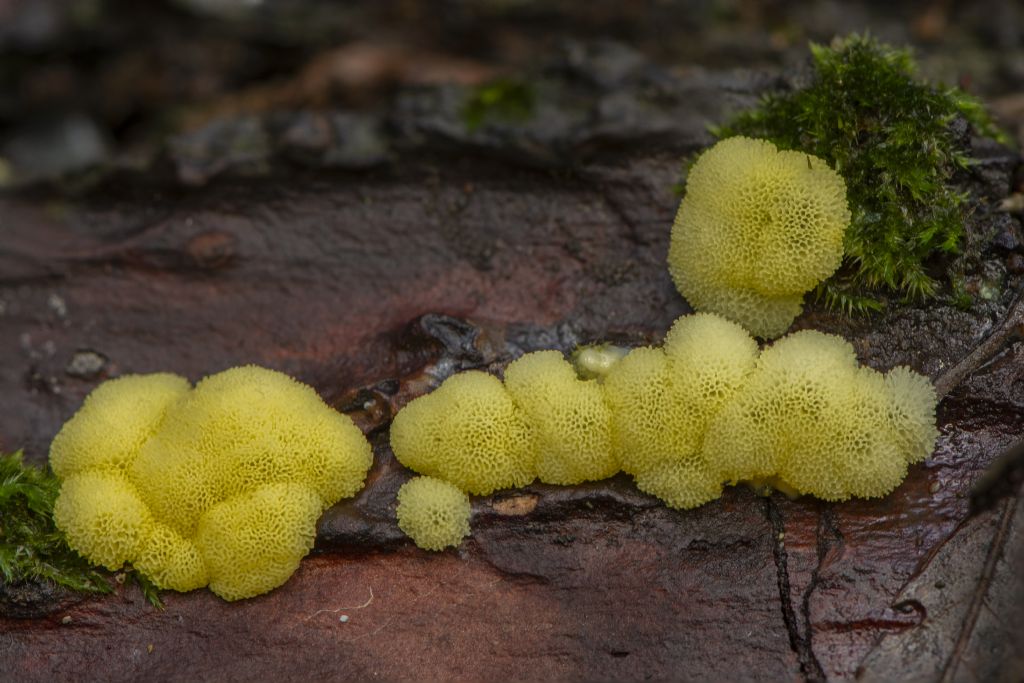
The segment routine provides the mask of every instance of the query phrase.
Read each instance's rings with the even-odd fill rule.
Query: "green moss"
[[[23,464],[21,452],[0,456],[0,575],[6,583],[47,580],[77,591],[108,592],[112,589],[103,576],[67,546],[63,536],[55,527],[52,518],[53,505],[60,487],[59,479],[47,471]]]
[[[112,589],[106,573],[95,568],[68,546],[64,537],[53,522],[53,506],[60,488],[60,481],[49,470],[24,465],[21,451],[0,456],[0,579],[7,584],[51,582],[76,591],[95,593],[109,593]],[[123,575],[137,582],[146,598],[156,607],[162,607],[157,591],[133,569],[128,569]]]
[[[462,114],[467,130],[473,131],[488,121],[521,122],[527,119],[533,114],[535,103],[534,89],[527,83],[513,79],[499,79],[475,88],[469,95],[463,107]]]
[[[869,37],[853,35],[828,47],[811,44],[814,72],[810,85],[793,91],[766,96],[761,105],[713,131],[718,138],[739,135],[766,138],[782,148],[801,150],[826,159],[846,180],[853,219],[845,240],[844,266],[815,293],[830,306],[852,313],[881,309],[878,294],[887,291],[909,299],[921,300],[934,296],[940,287],[932,268],[944,255],[958,253],[963,241],[966,194],[955,186],[954,175],[971,164],[968,152],[952,124],[962,117],[980,134],[1003,140],[977,99],[957,89],[934,86],[917,78],[910,52],[886,46]]]

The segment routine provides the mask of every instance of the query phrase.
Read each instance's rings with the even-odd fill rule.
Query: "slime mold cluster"
[[[317,520],[324,509],[360,490],[373,458],[369,444],[352,421],[324,404],[313,389],[277,372],[249,365],[209,376],[192,388],[186,379],[172,374],[130,375],[100,385],[55,437],[50,450],[50,465],[62,482],[53,517],[73,549],[92,562],[114,571],[128,562],[160,588],[186,591],[206,586],[227,601],[265,593],[285,582],[314,544]]]
[[[620,470],[632,475],[638,487],[677,509],[693,508],[719,497],[725,484],[767,482],[782,490],[833,501],[886,495],[902,482],[909,464],[925,459],[934,448],[936,394],[928,379],[902,366],[884,374],[858,364],[852,345],[837,336],[807,330],[789,335],[763,351],[741,326],[713,314],[699,313],[678,319],[660,348],[636,348],[611,365],[602,379],[583,380],[558,351],[528,353],[508,366],[504,381],[476,370],[452,376],[433,393],[414,399],[395,417],[390,438],[397,459],[412,470],[445,481],[467,493],[486,494],[501,488],[522,486],[536,478],[547,484],[572,484],[605,478]]]

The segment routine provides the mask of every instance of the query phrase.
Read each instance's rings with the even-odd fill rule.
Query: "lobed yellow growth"
[[[182,377],[167,372],[147,375],[131,375],[104,382],[89,394],[73,420],[66,423],[51,443],[49,458],[51,467],[58,477],[65,478],[72,473],[92,469],[107,469],[125,472],[145,442],[155,434],[161,425],[167,408],[191,389],[189,382]]]
[[[838,337],[813,331],[802,331],[784,338],[762,353],[755,371],[734,400],[717,415],[705,436],[704,451],[709,461],[717,465],[720,478],[730,482],[777,477],[781,486],[828,500],[844,500],[850,497],[880,497],[892,491],[904,479],[908,464],[924,459],[933,448],[938,433],[934,425],[935,392],[928,380],[906,368],[898,368],[885,375],[858,365],[852,346]]]
[[[133,562],[136,569],[151,580],[155,585],[184,592],[204,587],[210,583],[209,572],[203,556],[193,539],[184,537],[165,524],[156,521],[153,526],[147,542],[140,553],[131,557],[137,558]]]
[[[129,561],[161,588],[185,591],[208,585],[220,596],[231,601],[265,592],[285,582],[311,547],[317,519],[325,508],[358,491],[373,460],[369,445],[350,419],[332,410],[308,387],[278,372],[247,365],[207,377],[192,390],[185,379],[164,374],[126,377],[100,385],[54,439],[50,457],[55,471],[64,480],[55,508],[55,520],[73,548],[90,560],[114,570]],[[114,455],[104,448],[99,429],[113,429]]]
[[[498,489],[526,485],[535,478],[535,446],[522,414],[497,378],[479,371],[470,371],[450,377],[433,393],[414,399],[396,415],[391,428],[391,446],[401,464],[422,474],[443,479],[472,494],[487,495]]]
[[[316,533],[316,523],[322,511],[324,502],[311,486],[294,483],[273,483],[240,494],[214,505],[202,518],[195,537],[210,575],[210,589],[226,600],[234,600],[264,593],[284,583],[298,567],[300,560],[312,549]]]
[[[506,368],[504,386],[532,429],[537,476],[544,483],[568,485],[607,478],[615,474],[620,468],[611,448],[610,412],[603,399],[601,388],[596,382],[578,380],[575,370],[558,351],[540,351],[527,354],[513,362]]]
[[[910,464],[923,461],[934,449],[938,434],[935,424],[935,410],[937,399],[934,387],[928,379],[903,365],[887,372],[885,379],[890,398],[888,406],[887,422],[893,431],[898,447]]]
[[[431,395],[414,400],[395,417],[391,443],[400,461],[421,473],[442,478],[464,491],[483,492],[516,484],[510,477],[468,490],[462,473],[476,460],[489,462],[532,449],[536,469],[547,483],[570,483],[609,476],[616,466],[633,476],[638,487],[677,509],[693,508],[720,496],[724,483],[767,480],[782,490],[833,500],[886,495],[904,479],[909,464],[928,457],[938,436],[934,423],[936,397],[930,381],[906,368],[897,368],[885,375],[859,365],[851,345],[837,336],[808,331],[792,334],[759,354],[756,342],[741,326],[714,314],[700,313],[678,319],[660,348],[637,348],[603,371],[603,383],[579,380],[558,351],[530,353],[508,366],[504,386],[497,379],[478,372],[451,377]],[[446,463],[460,458],[467,462],[451,470]]]
[[[741,326],[711,314],[696,314],[678,319],[667,336],[663,349],[642,348],[634,350],[608,372],[604,386],[605,396],[612,413],[614,449],[624,471],[633,475],[639,488],[660,498],[672,507],[690,508],[718,497],[721,492],[721,481],[701,450],[704,434],[711,419],[737,391],[753,369],[757,353],[756,343]]]
[[[94,563],[114,571],[141,554],[152,529],[153,519],[148,509],[129,482],[119,473],[113,471],[93,470],[78,473],[63,482],[60,494],[54,505],[54,519],[57,527],[65,533],[71,546]]]
[[[851,218],[843,179],[820,158],[796,151],[780,151],[769,141],[735,137],[720,141],[697,159],[687,176],[686,191],[673,226],[668,259],[670,273],[683,297],[697,310],[713,312],[740,323],[758,337],[773,338],[783,333],[802,309],[802,296],[835,271],[843,255],[843,236]]]
[[[604,382],[605,396],[612,414],[613,448],[624,472],[635,475],[660,463],[672,460],[678,453],[692,453],[699,447],[698,436],[685,419],[665,419],[673,415],[685,415],[686,397],[673,386],[673,373],[669,359],[660,348],[643,347],[632,351],[610,371]]]
[[[403,484],[397,496],[398,504],[396,512],[399,526],[421,549],[440,551],[447,547],[457,547],[470,532],[469,520],[471,511],[469,498],[463,491],[451,483],[433,477],[419,476]]]
[[[365,438],[349,419],[326,406],[314,391],[284,374],[250,366],[230,369],[201,380],[192,392],[168,408],[164,428],[143,446],[129,474],[156,514],[179,533],[193,535],[200,516],[216,502],[246,492],[263,483],[305,483],[311,485],[327,506],[357,493],[372,459]]]
[[[665,461],[637,473],[633,478],[639,489],[660,499],[669,507],[677,509],[688,509],[700,506],[721,496],[723,487],[721,481],[715,477],[713,472],[699,456]]]

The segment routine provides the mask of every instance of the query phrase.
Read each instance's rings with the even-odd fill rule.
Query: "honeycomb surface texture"
[[[844,500],[851,497],[876,497],[888,494],[904,479],[908,464],[921,460],[932,451],[937,434],[934,413],[937,398],[929,381],[906,368],[896,368],[885,375],[858,364],[852,345],[837,337],[814,331],[801,331],[780,340],[761,354],[755,370],[735,398],[720,411],[710,425],[703,444],[706,458],[717,465],[720,478],[727,482],[777,478],[787,487],[827,500]]]
[[[442,479],[471,494],[486,495],[503,488],[523,486],[535,479],[535,442],[522,414],[497,378],[479,371],[469,371],[450,377],[433,393],[416,398],[396,415],[391,427],[391,442],[395,455],[402,464],[422,474]]]
[[[685,194],[673,225],[668,261],[671,274],[680,292],[695,309],[717,313],[744,326],[756,336],[773,339],[783,333],[802,309],[802,296],[835,271],[843,256],[843,237],[850,220],[844,180],[820,159],[797,151],[779,151],[770,142],[735,136],[721,141],[702,154],[689,170]]]
[[[67,422],[51,445],[51,463],[63,481],[54,519],[80,554],[113,570],[130,561],[159,587],[184,591],[209,585],[214,592],[230,601],[268,591],[286,581],[311,546],[320,512],[341,499],[357,493],[373,460],[369,444],[351,420],[328,407],[311,388],[275,371],[248,365],[209,376],[192,389],[184,378],[164,374],[129,376],[102,384],[86,400],[80,410]],[[104,449],[103,429],[110,430],[113,449]]]
[[[401,486],[397,498],[398,504],[396,512],[399,526],[422,549],[438,551],[459,545],[464,537],[470,533],[471,504],[467,495],[453,484],[432,477],[420,476],[412,479]]]
[[[610,412],[604,400],[600,386],[596,382],[578,380],[575,370],[558,351],[541,351],[527,354],[510,364],[505,373],[504,386],[532,429],[537,476],[544,483],[568,485],[610,477],[620,469],[612,451],[611,438]]]
[[[691,508],[720,496],[721,480],[702,452],[702,442],[709,422],[741,386],[753,369],[757,355],[757,345],[747,332],[738,325],[715,315],[701,313],[680,318],[669,332],[662,348],[637,349],[611,369],[604,384],[606,400],[612,412],[615,449],[624,471],[633,475],[639,488],[660,498],[672,507]]]
[[[526,463],[531,463],[542,482],[563,485],[604,478],[620,470],[632,475],[638,487],[677,509],[694,508],[720,496],[723,485],[744,481],[772,483],[783,489],[830,500],[887,495],[904,479],[909,464],[922,460],[934,449],[936,395],[928,379],[902,366],[884,374],[859,365],[852,346],[840,337],[809,331],[796,332],[760,352],[754,338],[738,324],[713,313],[699,313],[678,318],[661,346],[636,348],[614,362],[600,380],[581,380],[559,351],[529,353],[507,366],[504,382],[478,371],[450,377],[434,393],[414,400],[395,417],[391,443],[400,461],[421,474],[437,477],[468,493],[486,493],[530,481]],[[525,452],[522,476],[490,476],[496,462],[504,462]]]

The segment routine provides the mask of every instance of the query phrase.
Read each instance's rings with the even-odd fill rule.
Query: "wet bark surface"
[[[178,140],[146,171],[117,170],[79,190],[44,185],[0,196],[5,237],[0,250],[0,449],[25,448],[29,460],[43,463],[51,437],[101,380],[126,373],[168,370],[196,379],[236,364],[255,363],[287,372],[314,386],[329,403],[353,416],[374,443],[375,463],[363,492],[324,514],[313,554],[285,586],[264,596],[229,605],[206,591],[166,595],[166,611],[155,611],[129,586],[103,598],[6,593],[0,616],[0,678],[31,681],[64,678],[186,680],[349,678],[782,680],[823,679],[1017,680],[1023,675],[1024,526],[1016,496],[1000,498],[988,512],[968,518],[970,489],[994,459],[1024,435],[1024,344],[1020,340],[1020,223],[995,207],[1011,188],[1016,155],[986,147],[970,179],[977,197],[971,232],[1008,234],[973,260],[967,282],[982,294],[968,311],[939,301],[919,308],[892,302],[886,314],[852,321],[810,306],[796,325],[840,333],[854,344],[862,361],[882,371],[904,363],[939,380],[986,342],[991,350],[941,402],[938,449],[886,499],[833,504],[729,489],[721,499],[693,511],[675,512],[638,492],[626,477],[578,487],[533,486],[474,500],[473,535],[459,550],[436,554],[417,550],[394,522],[394,493],[409,476],[387,447],[387,423],[396,410],[458,369],[499,369],[523,351],[608,339],[636,345],[659,341],[674,318],[687,311],[664,267],[682,157],[709,142],[704,123],[786,81],[774,75],[741,71],[677,74],[602,53],[576,56],[527,122],[490,122],[470,131],[460,119],[460,91],[451,87],[414,89],[386,112],[262,115],[215,125]]]

